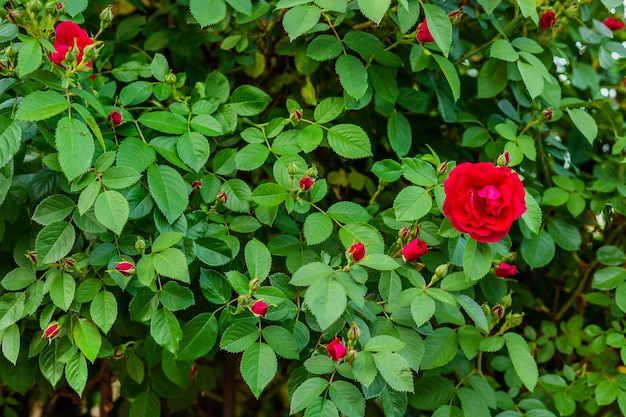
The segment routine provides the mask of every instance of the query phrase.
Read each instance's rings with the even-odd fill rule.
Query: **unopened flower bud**
[[[435,270],[435,274],[439,279],[443,278],[447,275],[449,268],[450,263],[446,263],[438,266]]]
[[[510,153],[507,151],[506,151],[500,155],[497,159],[496,165],[500,167],[505,167],[509,165],[510,161]]]
[[[414,262],[419,260],[421,256],[428,254],[428,246],[426,242],[417,238],[406,244],[402,250],[402,255],[403,259],[407,262]]]
[[[500,262],[496,267],[494,271],[495,276],[501,278],[507,278],[515,276],[517,273],[517,269],[516,265],[512,265],[504,262]]]
[[[63,262],[64,266],[64,269],[69,270],[74,270],[74,269],[76,266],[76,261],[72,258],[65,258]]]
[[[504,315],[505,311],[504,307],[502,305],[498,304],[491,309],[491,313],[493,317],[497,319],[501,319]]]
[[[575,19],[578,15],[579,9],[579,3],[577,2],[573,2],[565,9],[565,13],[567,17],[571,19]]]
[[[253,293],[257,291],[260,286],[260,280],[259,278],[255,278],[250,281],[248,286],[251,293]]]
[[[120,112],[116,111],[111,111],[108,116],[107,119],[115,126],[119,126],[122,122],[122,115]]]
[[[62,1],[60,1],[56,3],[55,12],[58,15],[63,15],[65,12],[65,3]]]
[[[251,310],[254,315],[258,317],[265,317],[267,313],[268,309],[268,305],[263,301],[262,300],[258,300],[252,305]]]
[[[512,303],[512,295],[511,297],[512,292],[509,292],[508,294],[501,298],[500,302],[504,307],[505,308],[509,307]]]
[[[146,242],[145,241],[142,237],[138,236],[137,237],[135,244],[135,248],[138,252],[143,254],[145,250],[146,246]]]
[[[61,325],[56,321],[54,321],[49,323],[49,324],[44,331],[43,336],[41,337],[51,340],[55,338],[60,334],[61,330]]]
[[[167,74],[165,82],[169,85],[175,85],[177,82],[177,76],[173,73],[171,72]]]
[[[8,11],[7,15],[7,19],[13,23],[20,25],[23,23],[23,9],[12,9]]]
[[[366,249],[363,243],[359,242],[354,244],[349,248],[349,253],[352,261],[354,262],[358,262],[362,260],[365,256],[366,252]]]
[[[114,359],[118,360],[124,357],[126,347],[125,345],[121,345],[114,348],[113,355],[112,355]]]
[[[488,304],[486,303],[485,303],[481,305],[481,308],[487,318],[491,314],[491,310]]]
[[[349,363],[353,363],[356,358],[357,352],[355,349],[352,348],[347,351],[347,352],[344,360]]]
[[[98,46],[95,44],[91,44],[86,46],[83,48],[83,55],[81,61],[81,63],[85,63],[86,64],[96,60],[98,58],[99,54]]]
[[[335,361],[339,360],[346,356],[347,351],[346,347],[339,338],[335,338],[326,345],[326,349],[330,358]]]
[[[510,328],[516,327],[520,325],[523,321],[524,313],[509,313],[506,318],[507,320],[507,327]]]
[[[555,14],[552,10],[548,10],[541,15],[539,22],[541,28],[545,30],[551,29],[555,24],[556,23],[556,19]]]
[[[32,263],[36,265],[37,263],[37,252],[35,251],[29,250],[31,251],[27,251],[25,255]]]
[[[439,166],[437,168],[437,174],[439,175],[444,175],[448,167],[448,161],[446,161],[439,164]]]
[[[10,59],[15,57],[17,56],[17,52],[13,46],[12,42],[11,44],[10,44],[6,47],[4,52],[5,52],[6,57]]]
[[[113,15],[112,8],[111,4],[101,11],[101,12],[99,16],[100,17],[100,21],[107,26],[112,21],[114,16]]]
[[[190,372],[189,373],[189,378],[192,379],[194,378],[197,373],[199,368],[198,365],[194,363],[191,368]]]
[[[126,261],[120,261],[122,262],[118,262],[115,266],[115,270],[125,277],[129,277],[135,274],[135,266],[132,262]]]
[[[249,296],[243,295],[239,295],[237,299],[238,303],[238,304],[240,307],[244,307],[248,305],[249,300]]]
[[[299,186],[300,184],[300,189],[304,191],[308,191],[312,188],[314,184],[314,180],[307,176],[305,176],[300,179]]]
[[[313,165],[307,170],[305,175],[314,179],[318,177],[318,171],[315,165]]]
[[[40,0],[32,0],[30,1],[29,1],[27,6],[32,12],[37,14],[38,13],[42,10],[44,9],[44,5],[42,1]]]
[[[464,13],[465,12],[461,9],[450,12],[448,15],[452,25],[457,25],[460,21]]]
[[[295,109],[291,111],[289,115],[289,119],[293,126],[297,126],[302,118],[302,115],[301,110],[297,109]]]
[[[403,227],[403,228],[399,230],[398,235],[402,240],[408,240],[410,236],[410,228],[408,227]]]
[[[295,163],[293,161],[291,162],[290,162],[287,168],[288,174],[293,177],[296,173],[297,173],[298,169]]]
[[[199,190],[202,186],[202,181],[200,180],[196,180],[197,181],[193,181],[191,184],[192,189],[197,190]]]
[[[354,341],[359,339],[361,335],[361,332],[356,322],[353,322],[352,325],[348,331],[347,335],[349,340]]]
[[[553,118],[553,111],[551,108],[547,108],[543,110],[541,114],[544,121],[551,121]]]
[[[228,201],[228,197],[225,191],[220,191],[217,196],[217,201],[222,204],[224,204]]]

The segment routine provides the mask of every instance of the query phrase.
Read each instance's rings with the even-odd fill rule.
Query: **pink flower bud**
[[[419,42],[423,43],[430,42],[434,42],[434,39],[428,27],[427,21],[423,19],[423,22],[418,25],[417,30],[416,37]]]
[[[51,340],[58,336],[59,335],[61,331],[61,327],[59,323],[56,321],[52,321],[47,327],[44,331],[43,336],[43,337]]]
[[[612,31],[620,30],[624,29],[625,25],[622,21],[612,17],[608,17],[610,18],[605,19],[604,24],[606,26]]]
[[[501,319],[504,315],[505,311],[503,306],[498,304],[491,309],[491,312],[494,317],[498,319]]]
[[[553,111],[551,108],[547,108],[542,111],[542,118],[547,121],[551,121],[553,117]]]
[[[364,244],[359,242],[352,245],[349,249],[349,253],[353,262],[357,262],[361,261],[364,257],[366,253],[366,249],[364,245],[362,245]]]
[[[257,300],[253,305],[251,308],[251,310],[255,316],[260,317],[265,317],[265,314],[266,316],[268,310],[268,306],[265,302],[261,300]]]
[[[502,278],[506,278],[514,276],[517,274],[517,267],[514,265],[512,265],[502,262],[497,265],[497,266],[494,272],[494,274],[498,277]]]
[[[506,151],[498,157],[496,163],[497,166],[504,167],[508,166],[510,162],[510,153],[507,151]]]
[[[189,378],[192,379],[194,378],[198,371],[198,365],[194,363],[191,368],[190,372],[189,373]]]
[[[301,189],[306,192],[307,191],[308,191],[312,188],[314,184],[314,180],[307,176],[303,176],[305,177],[302,177],[299,184]]]
[[[122,122],[122,114],[119,112],[115,111],[111,111],[108,116],[108,120],[115,126],[119,126]]]
[[[36,265],[37,263],[37,253],[38,252],[30,250],[32,251],[27,251],[25,255],[32,263]]]
[[[195,190],[199,190],[202,186],[202,181],[198,180],[191,182],[191,187]]]
[[[135,274],[135,265],[132,263],[128,261],[120,261],[122,262],[118,262],[115,266],[115,270],[125,277],[129,277]]]
[[[113,358],[117,360],[118,360],[124,357],[125,349],[125,347],[123,346],[119,346],[115,348],[113,352]]]
[[[426,242],[419,239],[415,239],[410,242],[403,248],[402,253],[403,258],[406,262],[410,262],[419,261],[420,257],[428,253],[428,246]]]
[[[228,201],[228,197],[226,193],[227,192],[221,191],[218,193],[217,200],[218,202],[222,204],[224,204]]]
[[[289,117],[290,122],[295,126],[299,124],[299,123],[302,118],[301,110],[295,109],[290,112]]]
[[[346,346],[342,344],[341,340],[338,338],[334,338],[326,347],[326,349],[330,358],[336,361],[342,359],[346,355],[347,351]]]
[[[551,29],[555,25],[556,21],[555,15],[553,11],[550,10],[543,13],[540,18],[540,27],[545,30]]]

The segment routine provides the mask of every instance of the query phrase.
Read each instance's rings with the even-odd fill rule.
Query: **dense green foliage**
[[[486,417],[617,416],[626,412],[626,169],[623,109],[625,41],[622,1],[446,0],[206,0],[104,3],[80,1],[4,1],[0,23],[0,270],[1,407],[5,416],[27,415],[35,408],[47,415],[82,415],[99,406],[101,416],[269,416],[273,415]],[[513,206],[527,208],[503,239],[482,239],[442,213],[464,193],[445,196],[451,171],[464,162],[497,162],[511,183],[522,179],[526,194],[510,196]],[[484,186],[469,191],[468,212],[481,210],[503,190]]]

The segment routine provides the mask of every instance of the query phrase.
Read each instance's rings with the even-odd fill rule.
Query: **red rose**
[[[335,338],[325,347],[331,359],[336,360],[340,360],[346,355],[347,351],[345,346],[344,346],[339,338]]]
[[[126,261],[120,261],[122,262],[118,262],[115,266],[115,270],[125,277],[129,277],[133,275],[135,272],[135,266],[133,263]]]
[[[51,54],[50,59],[56,64],[61,66],[71,48],[77,47],[79,52],[76,59],[79,64],[82,60],[84,47],[91,45],[95,42],[87,35],[89,34],[77,24],[70,21],[62,21],[56,28],[56,35],[54,45],[53,44],[55,51]],[[90,62],[85,65],[90,66]]]
[[[358,262],[364,258],[366,251],[365,246],[361,242],[354,244],[350,247],[349,252],[353,261]]]
[[[540,18],[540,27],[545,30],[552,28],[555,24],[556,20],[554,12],[550,10],[543,13]]]
[[[517,267],[514,265],[512,265],[502,262],[497,265],[497,266],[494,272],[494,273],[497,277],[506,278],[511,277],[517,274]]]
[[[450,173],[444,184],[446,198],[443,205],[443,214],[450,219],[453,227],[462,232],[467,233],[474,239],[480,242],[497,242],[508,233],[513,221],[517,219],[526,211],[524,187],[517,173],[506,167],[497,167],[487,161],[478,163],[463,163],[455,167]]]
[[[402,254],[403,258],[406,262],[410,262],[419,261],[420,257],[428,253],[428,246],[426,242],[417,238],[406,244],[402,250]]]
[[[111,111],[108,116],[108,119],[113,125],[118,126],[122,123],[122,114],[119,112],[115,111]]]
[[[225,191],[220,191],[217,196],[217,201],[220,203],[225,204],[228,200],[228,196]]]
[[[429,42],[434,42],[434,38],[433,37],[429,30],[426,19],[419,25],[418,26],[416,36],[417,40],[422,43]]]
[[[306,192],[307,191],[308,191],[312,188],[314,184],[314,180],[307,176],[303,176],[300,180],[299,184],[301,189]]]
[[[624,29],[625,25],[622,21],[612,17],[609,17],[603,22],[605,26],[606,26],[612,31],[620,30]]]
[[[58,336],[61,331],[61,327],[59,323],[55,321],[52,321],[47,327],[44,331],[43,337],[49,339],[53,339],[57,336]]]
[[[267,313],[268,309],[268,305],[263,301],[259,300],[255,302],[251,308],[252,313],[258,317],[264,317]]]

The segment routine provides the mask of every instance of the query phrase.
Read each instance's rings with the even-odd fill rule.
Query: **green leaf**
[[[339,231],[339,236],[342,244],[348,249],[353,243],[360,242],[365,244],[369,253],[383,253],[385,247],[379,230],[376,228],[368,224],[359,222],[354,222],[344,225]]]
[[[224,129],[218,120],[214,117],[210,115],[206,114],[201,114],[191,118],[190,125],[192,129],[201,134],[206,136],[213,137],[220,136],[224,134]]]
[[[381,271],[388,271],[396,269],[401,266],[395,259],[390,257],[390,256],[378,253],[367,254],[363,260],[359,262],[359,265],[367,267],[373,269]]]
[[[557,245],[568,251],[578,251],[582,243],[582,238],[578,228],[574,225],[560,218],[552,217],[554,218],[549,219],[547,229],[548,231],[555,241]]]
[[[462,387],[457,391],[457,395],[461,403],[464,417],[480,417],[487,416],[491,414],[484,399],[475,391],[466,387]]]
[[[145,373],[143,362],[137,355],[133,354],[128,354],[126,364],[126,369],[131,379],[137,383],[141,383],[144,379]]]
[[[74,340],[79,349],[90,362],[94,362],[100,350],[102,342],[102,337],[97,327],[90,321],[80,317],[74,324],[73,332]]]
[[[313,374],[318,375],[328,374],[332,373],[335,368],[335,362],[329,357],[325,355],[317,355],[309,358],[303,364],[307,371]]]
[[[198,24],[202,27],[213,25],[220,22],[226,17],[227,9],[226,5],[223,0],[190,0],[189,5],[191,13]]]
[[[271,254],[265,245],[256,239],[252,239],[245,247],[245,262],[251,279],[258,278],[263,281],[269,274],[271,267],[272,260],[271,259]]]
[[[455,103],[460,97],[461,91],[461,85],[457,70],[453,64],[447,59],[437,54],[432,54],[433,57],[441,69],[451,89]]]
[[[607,291],[611,290],[623,283],[626,278],[626,268],[614,266],[612,267],[608,267],[602,268],[596,271],[593,277],[592,288]]]
[[[544,230],[541,230],[539,234],[530,239],[525,238],[522,243],[521,248],[521,253],[524,260],[533,268],[542,267],[550,263],[554,256],[556,250],[554,241],[550,234]]]
[[[432,205],[432,198],[427,190],[418,186],[409,186],[404,188],[397,194],[393,204],[397,221],[414,221],[421,218],[430,212]]]
[[[362,128],[356,125],[350,124],[339,124],[333,126],[328,130],[327,135],[328,142],[331,148],[339,155],[345,158],[351,159],[362,158],[372,156],[371,144],[368,136]]]
[[[207,139],[199,133],[193,132],[188,132],[179,137],[176,144],[177,153],[182,161],[196,172],[200,172],[204,167],[208,159],[210,152],[210,148]]]
[[[240,116],[254,116],[260,114],[267,106],[271,101],[271,97],[259,88],[249,85],[243,85],[234,90],[230,98],[230,107]]]
[[[0,135],[0,167],[4,167],[10,162],[20,149],[22,136],[22,128],[18,121],[14,121],[8,125]]]
[[[394,108],[394,110],[389,117],[387,125],[387,132],[390,144],[395,153],[400,157],[406,156],[410,150],[412,143],[412,134],[411,127],[407,119],[403,114],[399,113]]]
[[[308,153],[316,149],[320,144],[323,138],[323,131],[321,127],[317,125],[310,125],[298,131],[298,144],[303,151]]]
[[[101,224],[118,235],[122,233],[125,224],[129,216],[129,207],[128,202],[124,196],[117,191],[113,190],[102,192],[96,199],[94,208],[96,217]]]
[[[334,120],[341,115],[344,110],[345,103],[343,99],[338,97],[329,97],[322,100],[316,107],[314,111],[314,119],[318,124],[322,124],[330,122]],[[338,41],[334,36],[333,38],[338,42]]]
[[[484,8],[486,13],[488,14],[492,14],[496,7],[500,4],[501,0],[478,0],[478,3]]]
[[[59,155],[58,157],[61,168],[69,181],[73,180],[87,171],[91,166],[95,146],[93,138],[89,130],[85,124],[78,120],[65,117],[58,122],[55,136],[56,146]]]
[[[201,268],[200,273],[200,279],[199,283],[203,296],[210,302],[214,304],[226,304],[230,299],[232,290],[226,277],[217,271],[210,269]],[[248,292],[248,279],[245,277],[245,292]]]
[[[43,265],[53,263],[66,256],[71,250],[75,241],[75,230],[71,223],[60,221],[49,224],[38,233],[35,244],[35,248],[37,255],[39,265]]]
[[[320,9],[314,5],[299,5],[288,10],[283,17],[283,26],[291,41],[302,35],[314,27],[317,23],[321,15]]]
[[[101,190],[101,181],[94,181],[87,186],[81,193],[79,197],[77,206],[80,215],[83,215],[90,210],[99,194]]]
[[[537,5],[534,0],[516,0],[524,17],[531,17],[536,24],[538,20],[537,9]]]
[[[472,239],[469,239],[465,247],[463,255],[463,268],[468,279],[472,281],[478,281],[488,273],[491,268],[493,259],[491,250],[488,244],[478,242]]]
[[[396,74],[395,70],[377,65],[373,65],[368,67],[367,71],[370,79],[371,85],[375,92],[384,100],[390,103],[395,103],[398,97],[399,91],[396,79]]]
[[[148,170],[148,182],[151,194],[159,208],[165,216],[169,223],[173,224],[180,215],[184,212],[187,207],[189,199],[188,198],[187,185],[179,173],[171,167],[166,165],[151,165]]]
[[[483,66],[480,71],[478,78],[478,98],[490,98],[496,96],[505,89],[508,83],[508,78],[507,65],[506,63],[496,59],[489,59]]]
[[[131,106],[139,104],[144,102],[149,99],[152,94],[153,90],[152,83],[145,81],[136,81],[124,87],[120,92],[120,101],[122,105],[127,106]]]
[[[154,111],[150,112],[144,113],[138,118],[138,122],[147,127],[163,133],[181,135],[187,132],[188,126],[187,121],[183,116],[167,111]]]
[[[160,300],[162,305],[168,310],[173,311],[183,310],[194,304],[194,297],[193,293],[189,288],[181,286],[181,285],[173,281],[168,281],[162,288],[160,292]]]
[[[360,390],[350,382],[338,380],[332,382],[329,387],[329,392],[331,400],[336,404],[338,409],[347,417],[363,417],[365,414],[365,400]]]
[[[214,346],[217,340],[218,334],[218,324],[214,314],[210,313],[202,313],[190,320],[182,329],[181,349],[176,358],[183,360],[193,360],[201,357],[207,354]]]
[[[558,392],[553,395],[554,404],[556,408],[560,415],[564,416],[568,416],[572,414],[576,411],[576,403],[574,399],[565,392]]]
[[[474,322],[477,328],[484,331],[485,333],[489,333],[487,317],[479,304],[470,297],[464,294],[456,294],[455,298],[458,303],[468,315]]]
[[[315,245],[326,241],[331,235],[333,228],[333,224],[331,218],[324,213],[311,213],[306,219],[304,224],[303,231],[305,237],[308,245]]]
[[[116,298],[111,292],[102,291],[97,294],[92,301],[90,307],[90,314],[93,321],[105,334],[108,333],[117,318],[118,310]]]
[[[244,171],[252,171],[262,166],[268,158],[270,152],[267,146],[263,144],[252,143],[247,145],[238,151],[235,157],[235,162],[237,166],[237,169]]]
[[[289,194],[283,187],[278,184],[274,183],[266,183],[260,185],[252,192],[251,197],[253,201],[261,206],[276,206],[283,202]]]
[[[160,234],[153,242],[151,248],[152,252],[159,252],[171,247],[180,241],[184,236],[184,234],[179,232],[174,231],[170,231]]]
[[[330,399],[318,397],[312,403],[306,410],[303,417],[339,417],[339,413],[336,406]]]
[[[156,53],[153,58],[151,64],[151,70],[152,74],[158,81],[165,82],[167,76],[169,72],[169,66],[167,60],[163,54]]]
[[[541,74],[535,67],[531,65],[521,61],[517,61],[517,66],[519,71],[522,76],[522,79],[530,95],[533,99],[539,96],[543,92],[544,88],[544,80]]]
[[[373,21],[378,25],[389,8],[391,4],[391,0],[358,0],[358,4],[359,8],[365,17]]]
[[[65,2],[66,10],[69,15],[73,17],[84,11],[88,5],[88,1],[86,0],[69,0]]]
[[[225,205],[226,208],[234,212],[241,213],[248,212],[250,207],[251,193],[249,185],[242,180],[235,178],[227,181],[223,184],[221,190],[227,194],[228,199]]]
[[[20,77],[22,78],[39,68],[42,62],[43,54],[41,45],[38,39],[25,39],[22,43],[18,53],[18,60],[17,69]],[[41,118],[35,120],[41,120],[50,116],[40,116]]]
[[[519,58],[519,54],[515,50],[509,41],[505,39],[497,39],[492,45],[490,49],[490,57],[499,59],[504,61],[513,62],[517,61]]]
[[[352,55],[345,54],[336,59],[335,68],[341,84],[345,90],[347,94],[358,100],[364,96],[368,87],[368,74],[361,60]]]
[[[364,351],[361,351],[356,353],[356,358],[352,365],[355,379],[368,388],[372,384],[378,374],[374,359],[373,353]]]
[[[270,383],[277,371],[277,361],[275,353],[268,345],[261,343],[255,343],[245,351],[242,357],[240,369],[243,377],[252,392],[254,396],[258,399],[264,388]]]
[[[438,184],[437,174],[433,166],[420,158],[402,158],[402,173],[405,178],[416,185],[430,187]]]
[[[342,223],[349,223],[354,221],[368,223],[372,218],[365,208],[358,204],[348,201],[340,201],[330,206],[327,211],[326,214],[332,219]]]
[[[526,342],[523,337],[515,333],[507,332],[502,336],[505,338],[508,352],[514,368],[520,379],[529,391],[533,392],[538,380],[538,367],[530,352],[530,350]]]
[[[596,122],[592,116],[584,110],[576,108],[568,108],[567,111],[574,125],[583,135],[592,146],[598,132],[598,127]]]
[[[324,392],[329,384],[327,380],[319,377],[314,377],[306,380],[296,388],[291,397],[290,406],[290,415],[297,413],[307,407]]]
[[[324,61],[336,58],[342,53],[342,44],[335,36],[324,34],[318,36],[308,43],[306,53],[308,58],[318,61]]]
[[[183,252],[175,248],[168,248],[160,252],[152,254],[154,267],[157,273],[161,275],[181,281],[186,283],[190,283],[190,276],[186,258]]]
[[[339,319],[346,309],[347,303],[347,296],[345,290],[337,281],[329,279],[317,279],[307,290],[304,299],[305,303],[317,320],[322,330],[324,330],[331,326],[335,321]]]
[[[232,325],[224,332],[220,344],[220,348],[228,352],[235,353],[241,352],[246,350],[259,339],[259,328],[253,324],[246,322],[240,322]]]
[[[411,314],[415,323],[417,327],[420,327],[430,320],[433,315],[434,315],[436,307],[435,301],[423,291],[418,291],[411,301]]]
[[[2,286],[6,289],[10,291],[16,291],[21,290],[27,287],[36,281],[37,277],[35,272],[33,269],[24,267],[19,267],[12,270],[5,275],[1,282]]]
[[[175,355],[178,350],[180,341],[182,337],[182,330],[178,321],[172,312],[164,308],[159,308],[152,316],[150,323],[150,333],[156,342],[158,344],[166,349]]]
[[[413,379],[411,371],[405,359],[397,353],[385,352],[378,352],[373,355],[376,366],[383,378],[392,389],[402,392],[413,392]]]
[[[447,13],[437,6],[426,3],[422,4],[429,30],[437,45],[442,51],[446,59],[451,49],[452,39],[452,26]]]
[[[450,362],[454,357],[458,350],[458,339],[457,334],[453,329],[444,327],[434,330],[433,334],[427,337],[424,342],[425,344],[425,351],[421,366],[424,370],[437,368]]]
[[[132,168],[138,172],[142,172],[155,162],[156,156],[154,149],[144,142],[136,138],[130,137],[124,139],[120,144],[117,153],[117,165]]]
[[[278,355],[287,359],[298,359],[299,357],[296,338],[294,336],[290,331],[280,326],[265,326],[262,333],[263,338],[273,350]]]
[[[88,377],[88,369],[85,357],[82,353],[76,352],[67,363],[65,369],[65,376],[68,383],[73,390],[81,397],[85,388]]]
[[[526,212],[522,215],[522,219],[526,225],[533,233],[538,234],[542,223],[542,213],[540,208],[536,200],[529,193],[525,193],[525,203],[527,208]]]
[[[47,379],[54,388],[56,386],[63,376],[63,372],[65,364],[59,361],[55,347],[56,346],[50,346],[42,351],[39,356],[39,367],[43,376]],[[34,375],[28,386],[29,387],[33,387]]]
[[[156,417],[161,415],[161,406],[158,397],[153,393],[148,390],[140,393],[135,397],[130,406],[129,415],[136,417]],[[191,0],[192,4],[195,0]],[[206,0],[203,1],[206,3]]]
[[[387,335],[379,335],[373,337],[367,341],[363,350],[365,351],[374,352],[397,351],[402,350],[406,345],[406,343],[399,339],[395,337]]]
[[[290,281],[290,285],[301,286],[308,286],[320,280],[328,278],[334,273],[334,270],[326,264],[321,262],[311,262],[304,265],[297,270]]]
[[[20,350],[20,333],[19,328],[17,324],[13,324],[3,330],[2,337],[2,352],[6,359],[10,362],[15,366],[16,365]]]
[[[32,216],[32,220],[33,220],[42,225],[47,225],[59,221],[61,221],[71,214],[76,205],[72,199],[62,195],[53,195],[44,199],[42,202],[38,204]]]

